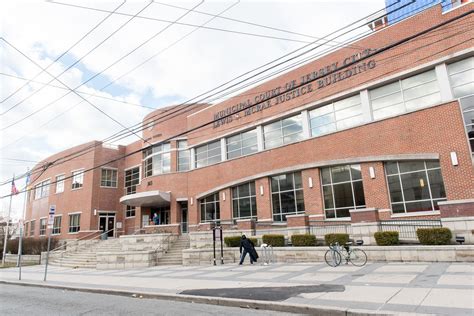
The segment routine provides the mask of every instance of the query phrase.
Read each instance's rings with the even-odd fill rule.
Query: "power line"
[[[56,58],[53,62],[48,65],[45,69],[48,69],[59,60],[66,54],[70,51],[83,40],[95,30],[110,17],[121,7],[125,4],[126,0],[123,1],[123,2],[112,11],[104,18],[90,30],[85,34],[71,46]],[[16,90],[10,94],[0,102],[1,103],[3,103],[14,95],[43,73],[43,71],[42,71],[38,73],[31,79],[30,79]],[[14,107],[12,107],[0,114],[1,115],[5,114],[6,113],[12,109]]]
[[[386,46],[359,59],[359,60],[350,62],[342,67],[333,70],[324,75],[326,76],[340,70],[351,66],[362,61],[380,54],[412,40],[416,38],[462,18],[471,14],[474,12],[474,10],[471,10],[427,29],[405,38],[397,41]],[[105,166],[110,163],[115,162],[130,156],[141,152],[152,147],[151,145],[134,151],[93,167],[84,170],[84,173]],[[212,120],[192,128],[161,141],[162,142],[166,142],[170,140],[187,134],[212,124],[217,121],[217,120]],[[298,85],[291,89],[292,90],[300,88],[302,86],[319,79],[320,78],[313,78],[302,84]],[[248,108],[244,108],[232,113],[220,117],[218,120],[229,117],[239,112],[245,111]],[[285,91],[274,95],[277,96],[281,95],[289,91]],[[12,194],[1,197],[2,199],[10,196]],[[254,106],[263,102],[260,102],[251,106]],[[64,179],[73,178],[69,176]],[[50,184],[56,183],[54,182]]]

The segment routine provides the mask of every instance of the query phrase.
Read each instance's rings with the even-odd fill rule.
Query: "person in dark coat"
[[[252,264],[257,261],[258,257],[258,255],[255,249],[253,242],[249,239],[247,239],[245,235],[242,235],[240,243],[240,248],[241,258],[239,264],[241,266],[248,252],[250,259],[250,263]]]

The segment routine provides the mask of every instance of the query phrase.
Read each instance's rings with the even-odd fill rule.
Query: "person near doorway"
[[[154,225],[159,225],[159,215],[156,213],[154,213],[153,217],[153,221]]]
[[[240,250],[241,256],[239,264],[241,266],[248,252],[250,260],[250,263],[253,264],[253,262],[257,262],[258,256],[258,255],[255,249],[255,245],[253,243],[250,239],[247,239],[245,235],[242,235],[240,243]]]

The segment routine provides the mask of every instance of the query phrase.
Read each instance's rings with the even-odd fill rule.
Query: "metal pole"
[[[224,264],[223,251],[223,236],[222,227],[220,227],[220,242],[221,248],[220,246],[221,250],[221,264]]]
[[[51,229],[48,230],[50,231],[49,233],[47,249],[47,253],[46,260],[45,268],[44,281],[46,281],[47,277],[48,262],[49,258],[50,247],[51,239]]]
[[[213,255],[213,265],[216,265],[216,240],[215,227],[213,227]]]
[[[11,213],[12,200],[13,194],[11,194],[10,197],[10,201],[8,214],[5,232],[3,248],[2,265],[4,266],[5,264],[5,260],[7,247],[8,235],[9,229],[9,225]]]
[[[18,258],[19,276],[19,280],[21,280],[21,267],[22,251],[23,227],[23,220],[20,226],[20,237],[18,251]]]

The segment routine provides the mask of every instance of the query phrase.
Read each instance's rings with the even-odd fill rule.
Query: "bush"
[[[337,242],[340,244],[338,245],[343,245],[349,241],[349,235],[344,233],[334,233],[332,234],[326,234],[325,237],[325,241],[328,246],[333,243]]]
[[[45,237],[41,238],[33,238],[23,238],[22,245],[22,254],[31,255],[39,255],[43,252],[47,251],[48,238]],[[7,253],[9,252],[13,254],[17,254],[18,252],[19,238],[8,241],[7,248]],[[59,240],[56,238],[51,238],[50,250],[52,250],[59,246]]]
[[[241,236],[231,236],[227,237],[224,237],[224,242],[227,247],[240,247]],[[254,245],[256,248],[258,245],[258,240],[257,238],[247,237]]]
[[[382,246],[398,245],[399,243],[399,232],[397,231],[386,231],[384,232],[376,232],[374,235],[377,245]]]
[[[285,244],[285,240],[284,235],[274,234],[268,234],[262,236],[262,242],[266,244],[270,245],[273,247],[283,247]]]
[[[296,234],[291,236],[291,241],[293,246],[316,246],[316,236],[311,234]]]
[[[421,244],[426,245],[447,245],[451,243],[452,234],[449,228],[418,228],[417,231],[417,237]]]

